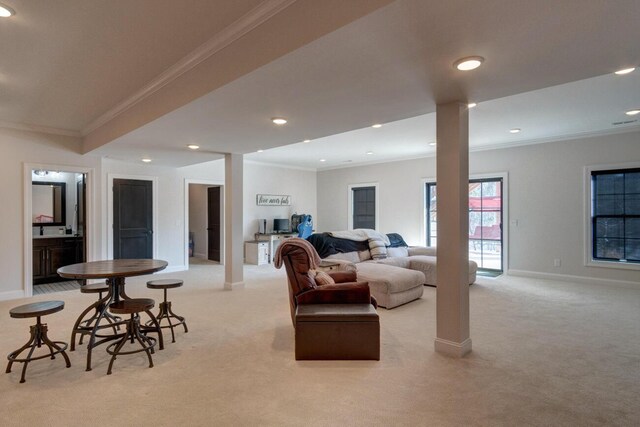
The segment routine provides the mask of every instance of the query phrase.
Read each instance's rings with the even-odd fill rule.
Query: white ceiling
[[[434,113],[436,103],[467,99],[480,103],[470,114],[471,148],[543,141],[585,133],[619,131],[611,122],[629,119],[623,111],[640,106],[640,70],[628,76],[614,76],[610,72],[628,66],[640,65],[639,25],[640,3],[636,0],[605,2],[598,0],[529,1],[519,0],[450,1],[398,0],[261,67],[89,153],[133,162],[144,156],[153,157],[155,165],[182,166],[219,158],[222,152],[246,153],[248,159],[316,169],[367,162],[428,155],[431,149],[426,143],[435,139]],[[84,99],[76,93],[102,73],[80,67],[77,89],[66,87],[71,99],[65,99],[64,111],[91,109],[69,121],[45,121],[31,99],[31,108],[18,108],[17,118],[0,93],[0,120],[21,120],[42,125],[81,129],[87,122],[142,86],[170,62],[168,55],[161,64],[139,61],[130,66],[132,75],[145,74],[124,87],[107,79],[118,96],[99,97],[100,106],[94,106],[96,99]],[[94,24],[95,32],[85,49],[90,53],[106,41],[116,51],[124,49],[123,36],[128,30],[118,27],[116,18],[108,29]],[[481,55],[487,59],[480,69],[466,73],[455,71],[451,64],[458,58],[470,55]],[[241,2],[237,9],[232,8],[222,26],[259,2],[215,1],[224,9]],[[205,36],[204,31],[189,37],[189,24],[172,27],[173,38],[185,32],[195,47]],[[154,56],[162,53],[166,37],[144,45]],[[269,122],[273,116],[287,116],[289,124],[277,128]],[[53,92],[42,104],[51,107],[63,95]],[[191,142],[201,145],[199,152],[190,152],[184,147]],[[161,27],[152,18],[135,25]],[[514,136],[506,131],[513,126],[524,131]],[[196,11],[209,2],[192,0]],[[299,0],[293,4],[301,9],[312,3]],[[386,123],[381,129],[370,129],[371,123]],[[82,58],[72,58],[72,64],[82,65]],[[32,2],[45,8],[46,0]],[[112,62],[117,65],[122,58],[116,56]],[[298,144],[305,139],[314,140],[308,144]],[[88,21],[101,21],[93,14]]]
[[[580,136],[640,130],[639,116],[629,117],[624,113],[638,105],[640,98],[640,71],[624,76],[606,75],[480,103],[469,111],[470,151],[545,142]],[[431,113],[384,124],[382,128],[375,129],[368,126],[364,128],[312,140],[308,143],[299,143],[247,154],[246,158],[254,161],[319,170],[435,155],[436,147],[428,144],[436,141],[436,113]],[[509,133],[511,128],[518,128],[522,131],[517,134]]]
[[[92,0],[30,0],[26,1],[4,0],[1,2],[16,10],[16,16],[0,21],[0,120],[4,121],[79,131],[103,113],[139,89],[210,38],[263,1],[259,0],[115,0],[104,1]]]

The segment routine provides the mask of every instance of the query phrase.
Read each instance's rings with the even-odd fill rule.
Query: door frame
[[[113,212],[113,183],[114,179],[126,179],[148,181],[152,181],[152,224],[153,230],[152,253],[152,258],[157,258],[158,240],[158,176],[122,174],[113,174],[109,173],[107,176],[106,190],[107,198],[107,237],[106,241],[107,245],[107,250],[105,259],[112,260],[113,256],[114,235],[113,228],[114,213]]]
[[[509,187],[508,172],[498,172],[494,173],[470,174],[468,180],[490,179],[494,178],[498,179],[502,179],[502,257],[502,274],[507,274],[509,267],[509,205],[508,201]],[[423,194],[422,207],[423,212],[421,224],[421,243],[427,247],[426,236],[426,222],[428,219],[428,213],[426,209],[427,202],[426,185],[428,183],[436,182],[436,177],[431,178],[425,178],[421,179],[422,193]]]
[[[81,167],[56,164],[30,163],[23,163],[23,214],[23,246],[24,250],[23,257],[23,288],[24,297],[33,297],[33,262],[32,258],[33,252],[32,209],[32,170],[38,169],[47,170],[58,170],[64,172],[82,174],[86,174],[85,213],[85,235],[84,235],[86,251],[86,260],[90,261],[95,259],[94,234],[93,230],[94,224],[94,185],[95,169],[90,167]]]
[[[192,184],[212,186],[217,186],[221,187],[221,238],[220,265],[224,265],[225,257],[225,240],[226,236],[225,229],[225,186],[224,181],[208,180],[185,178],[184,185],[184,252],[183,263],[188,270],[189,262],[188,244],[189,242],[189,185]],[[205,246],[208,248],[208,236]]]

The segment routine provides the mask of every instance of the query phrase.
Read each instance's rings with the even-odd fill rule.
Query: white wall
[[[0,178],[4,184],[0,190],[3,202],[0,208],[0,232],[3,237],[0,243],[0,269],[3,273],[3,279],[0,283],[0,299],[18,298],[24,296],[24,230],[32,227],[24,219],[24,164],[51,165],[52,170],[68,170],[64,167],[89,169],[93,171],[93,182],[89,183],[93,197],[87,200],[91,213],[88,232],[91,236],[91,246],[88,250],[89,260],[109,258],[112,254],[109,243],[112,238],[108,215],[109,176],[128,176],[157,180],[157,227],[153,234],[157,244],[157,257],[168,261],[170,270],[186,269],[185,256],[188,237],[185,233],[185,181],[190,180],[224,183],[224,161],[220,160],[177,169],[147,164],[123,162],[80,154],[81,142],[79,138],[59,136],[0,128]],[[245,214],[243,228],[246,241],[252,239],[257,226],[256,218],[289,217],[294,212],[316,215],[316,173],[244,162]],[[292,196],[292,206],[276,208],[255,206],[255,196],[259,193],[288,194]],[[75,191],[74,185],[69,185],[67,191]]]
[[[312,215],[315,224],[317,216],[317,203],[316,190],[317,184],[315,171],[301,170],[267,165],[245,161],[244,166],[244,240],[254,240],[254,235],[258,230],[258,219],[266,218],[268,231],[272,228],[274,218],[290,218],[293,213],[301,214],[303,213]],[[291,195],[291,206],[257,206],[256,199],[257,194]]]
[[[575,276],[631,282],[640,282],[640,271],[591,267],[584,266],[584,196],[583,185],[585,166],[599,164],[614,164],[640,160],[640,132],[577,139],[496,150],[472,152],[470,156],[470,174],[475,175],[508,172],[508,197],[509,219],[518,221],[518,226],[509,229],[509,270],[516,272]],[[366,182],[379,182],[380,232],[399,232],[410,245],[424,243],[423,179],[435,177],[435,157],[318,172],[318,220],[315,227],[320,231],[347,229],[348,220],[348,185]],[[553,267],[554,258],[561,258],[561,267]]]

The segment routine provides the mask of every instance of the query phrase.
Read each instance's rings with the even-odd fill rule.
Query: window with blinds
[[[625,169],[598,171],[591,171],[592,223],[592,259],[601,260],[619,262],[640,263],[640,168]]]
[[[362,228],[375,229],[376,219],[376,186],[369,186],[367,187],[358,187],[352,188],[353,212],[353,229]]]

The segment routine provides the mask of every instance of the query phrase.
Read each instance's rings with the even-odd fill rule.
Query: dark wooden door
[[[153,216],[152,205],[152,181],[123,179],[114,179],[113,192],[113,202],[114,215],[113,232],[114,238],[113,255],[114,259],[140,259],[153,257],[153,237],[152,220]]]
[[[208,236],[208,259],[214,261],[220,262],[220,255],[221,249],[220,245],[221,227],[221,216],[220,207],[221,187],[210,187],[207,189],[208,203],[208,222],[207,226]]]

